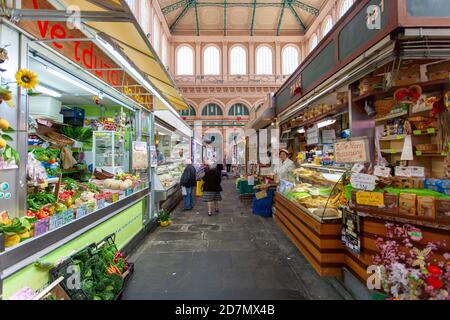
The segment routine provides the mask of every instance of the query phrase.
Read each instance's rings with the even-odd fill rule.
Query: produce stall
[[[20,292],[42,294],[58,285],[58,277],[52,279],[48,268],[62,265],[82,249],[93,244],[101,251],[100,242],[111,234],[115,236],[113,261],[97,260],[98,265],[106,268],[104,278],[113,273],[124,280],[127,271],[118,250],[126,256],[138,240],[152,227],[155,216],[151,186],[152,172],[149,157],[150,147],[153,143],[153,94],[157,91],[129,62],[127,55],[107,34],[92,37],[94,31],[84,24],[80,30],[67,27],[64,16],[50,21],[28,20],[26,14],[14,23],[2,18],[0,37],[3,57],[0,62],[2,66],[0,127],[0,170],[1,174],[0,221],[0,277],[0,291],[3,299],[10,299]],[[116,298],[121,289],[109,280],[102,284],[112,290],[89,293],[86,298],[108,300]],[[39,16],[42,10],[56,10],[48,1],[32,2],[23,2],[16,12],[25,9]],[[133,41],[139,38],[142,51],[153,52],[145,38],[140,38],[140,29],[130,22],[128,31],[133,34]],[[44,28],[60,30],[64,35],[60,42],[54,41],[55,33]],[[133,14],[127,9],[123,12],[133,21]],[[100,286],[98,277],[93,277],[94,285]],[[134,61],[142,64],[142,57]]]
[[[389,1],[379,13],[381,28],[366,29],[360,24],[367,21],[367,8],[376,1],[361,1],[350,10],[346,19],[341,20],[303,63],[276,95],[277,112],[282,132],[292,137],[289,147],[297,166],[292,172],[291,177],[281,184],[275,198],[275,219],[320,275],[344,276],[345,283],[352,287],[355,278],[361,281],[359,292],[366,289],[366,281],[371,274],[367,267],[374,265],[393,272],[401,265],[411,276],[407,285],[396,282],[393,273],[383,274],[382,287],[373,288],[389,297],[427,299],[445,297],[446,280],[442,268],[449,259],[443,254],[449,250],[448,240],[450,227],[449,176],[449,71],[450,52],[425,49],[429,40],[449,41],[426,28],[444,22],[438,18],[431,18],[409,1]],[[364,33],[359,42],[354,39],[355,30]],[[404,258],[400,252],[405,249],[405,242],[411,249]],[[399,30],[399,26],[423,26],[420,32],[414,27]],[[417,252],[424,252],[423,261],[417,264]],[[426,291],[424,283],[433,286],[433,292]],[[394,261],[385,258],[390,249]],[[420,37],[425,29],[428,39]],[[413,48],[410,44],[413,40],[419,45]],[[396,243],[394,249],[388,243]]]

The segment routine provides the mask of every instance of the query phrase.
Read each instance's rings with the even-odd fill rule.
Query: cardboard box
[[[417,211],[416,206],[416,198],[417,198],[416,194],[413,194],[401,193],[399,199],[399,213],[402,215],[412,216],[416,216]]]
[[[436,199],[435,204],[436,202],[436,211],[437,219],[442,222],[445,222],[450,223],[450,199]]]
[[[419,217],[420,217],[431,219],[435,219],[436,217],[435,197],[425,196],[418,196],[417,199],[417,212]]]

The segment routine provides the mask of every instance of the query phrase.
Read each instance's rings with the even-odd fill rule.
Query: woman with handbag
[[[208,215],[211,217],[212,213],[213,205],[216,213],[220,212],[219,211],[219,207],[218,202],[222,200],[221,193],[223,190],[221,186],[221,175],[217,169],[217,165],[215,163],[209,165],[206,170],[205,174],[203,178],[204,183],[203,186],[203,196],[202,201],[208,203]]]

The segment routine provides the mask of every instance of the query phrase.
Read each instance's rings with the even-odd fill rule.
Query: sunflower
[[[23,88],[29,90],[33,89],[37,86],[39,82],[38,80],[38,76],[33,72],[29,70],[22,69],[17,71],[15,76],[18,85]]]

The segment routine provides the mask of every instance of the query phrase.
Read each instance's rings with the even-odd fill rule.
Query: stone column
[[[275,63],[275,75],[277,76],[281,75],[282,72],[281,67],[281,48],[280,43],[281,42],[277,41],[275,43],[275,57],[274,55]]]
[[[225,81],[227,79],[228,75],[228,45],[227,41],[223,41],[222,44],[222,77]]]
[[[202,57],[201,51],[202,53],[201,42],[199,41],[195,43],[195,74],[196,76],[200,76],[202,74],[202,70],[201,55]]]
[[[255,47],[253,42],[251,41],[249,42],[248,51],[248,70],[249,74],[253,76],[256,72],[256,68],[255,63],[256,65],[255,58]]]

